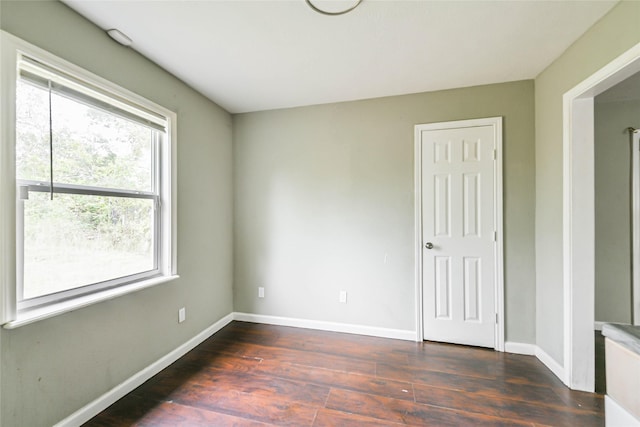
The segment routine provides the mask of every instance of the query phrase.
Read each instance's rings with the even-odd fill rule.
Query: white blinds
[[[18,63],[20,78],[24,81],[81,103],[91,106],[162,132],[166,132],[167,124],[167,119],[139,105],[134,104],[117,96],[78,79],[32,58],[22,55]]]

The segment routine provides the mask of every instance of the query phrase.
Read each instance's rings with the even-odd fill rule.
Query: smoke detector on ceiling
[[[130,47],[132,43],[132,39],[131,39],[126,35],[119,30],[117,29],[109,29],[108,31],[107,29],[107,34],[113,39],[120,44],[126,47]]]

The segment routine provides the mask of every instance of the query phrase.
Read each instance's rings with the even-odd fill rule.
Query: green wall
[[[640,1],[622,1],[590,29],[535,79],[535,95],[536,219],[535,223],[536,237],[535,241],[536,255],[536,343],[562,366],[563,363],[563,228],[562,170],[563,156],[563,94],[571,89],[640,41],[638,26],[640,19]]]
[[[640,126],[640,100],[611,102],[599,102],[596,96],[595,111],[595,271],[595,321],[607,322],[630,323],[632,306],[631,251],[631,197],[630,172],[631,162],[630,139],[626,128]]]
[[[59,2],[10,1],[2,0],[0,4],[1,25],[2,29],[114,82],[176,112],[178,116],[178,269],[181,279],[13,330],[0,330],[1,391],[2,401],[0,425],[8,427],[27,427],[49,426],[61,420],[182,344],[232,311],[232,170],[232,122],[229,114],[142,56],[113,42],[104,32]],[[187,310],[187,321],[177,324],[177,310],[184,306]]]
[[[402,330],[415,330],[414,233],[414,124],[497,116],[504,116],[504,194],[506,339],[512,342],[535,343],[534,197],[534,128],[533,81],[516,82],[394,97],[244,114],[234,116],[235,236],[234,304],[236,311],[363,325]],[[339,290],[348,291],[348,304],[339,304]],[[257,286],[265,286],[265,299],[257,298]]]

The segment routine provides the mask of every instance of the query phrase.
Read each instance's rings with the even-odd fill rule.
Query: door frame
[[[640,43],[638,43],[563,95],[563,252],[564,334],[563,347],[564,383],[573,389],[593,392],[595,385],[594,359],[595,349],[593,335],[595,320],[594,310],[595,294],[595,272],[593,267],[595,259],[595,231],[594,111],[594,97],[636,73],[640,71]]]
[[[498,351],[504,351],[504,267],[503,222],[503,160],[502,153],[503,141],[502,116],[476,119],[442,122],[415,125],[414,142],[414,162],[415,214],[414,220],[415,242],[415,282],[416,304],[416,341],[420,342],[424,341],[423,318],[423,288],[422,284],[423,272],[422,209],[422,150],[420,142],[420,133],[425,130],[438,130],[485,126],[493,126],[495,141],[494,184],[494,224],[496,232],[494,288],[494,297],[496,313],[494,349]]]
[[[631,321],[633,325],[640,326],[640,130],[637,129],[630,133],[631,144],[632,148],[632,202],[631,206],[632,228],[632,280],[631,301],[632,305],[631,310]],[[640,123],[640,117],[637,122]]]

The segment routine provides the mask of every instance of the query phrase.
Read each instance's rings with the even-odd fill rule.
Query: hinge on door
[[[496,160],[497,160],[497,149],[494,149],[493,152],[493,159]]]
[[[495,322],[496,324],[500,323],[498,321],[498,313],[495,313]]]
[[[493,241],[496,242],[497,242],[497,231],[494,231],[493,236]]]

